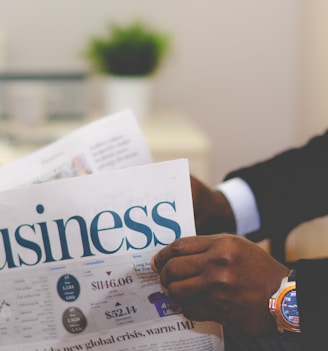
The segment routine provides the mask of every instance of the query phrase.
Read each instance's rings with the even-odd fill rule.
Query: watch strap
[[[288,278],[288,282],[292,281],[296,281],[296,269],[292,269],[289,271]]]

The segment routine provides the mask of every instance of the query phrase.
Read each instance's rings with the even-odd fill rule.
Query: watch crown
[[[270,311],[272,311],[276,309],[276,299],[274,298],[270,298],[269,301],[269,307]]]

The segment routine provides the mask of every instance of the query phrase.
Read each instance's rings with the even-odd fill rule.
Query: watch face
[[[297,304],[296,294],[296,290],[294,289],[289,291],[288,291],[282,300],[281,307],[281,312],[285,319],[287,321],[291,324],[297,326],[299,325],[299,316]]]

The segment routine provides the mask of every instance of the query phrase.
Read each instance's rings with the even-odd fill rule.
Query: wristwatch
[[[272,315],[276,318],[277,328],[280,333],[284,333],[288,334],[293,333],[297,333],[301,332],[299,320],[299,316],[296,293],[295,270],[291,270],[288,276],[282,279],[281,285],[277,292],[273,294],[269,301],[269,309]]]

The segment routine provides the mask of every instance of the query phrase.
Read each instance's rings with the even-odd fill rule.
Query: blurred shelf
[[[46,81],[51,80],[51,81],[58,80],[82,80],[87,78],[88,74],[85,72],[0,72],[0,81],[11,81],[42,80]]]

